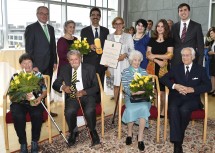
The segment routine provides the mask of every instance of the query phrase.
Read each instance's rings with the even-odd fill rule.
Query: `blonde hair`
[[[115,24],[117,20],[121,20],[121,21],[123,25],[123,29],[124,27],[124,21],[122,17],[115,17],[112,22],[112,26],[114,29],[114,24]]]

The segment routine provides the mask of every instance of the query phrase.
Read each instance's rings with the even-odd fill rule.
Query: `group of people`
[[[28,26],[25,31],[26,49],[27,53],[21,56],[20,64],[23,69],[28,67],[30,72],[35,71],[39,71],[43,74],[47,74],[52,78],[53,71],[57,69],[57,53],[59,58],[57,78],[52,85],[53,89],[59,92],[65,91],[65,116],[69,129],[70,134],[68,140],[70,146],[75,145],[78,134],[77,121],[77,112],[80,107],[78,101],[80,100],[85,116],[92,140],[92,145],[100,144],[100,139],[96,130],[96,103],[100,101],[98,82],[96,75],[98,73],[104,86],[104,81],[105,73],[108,69],[114,80],[114,98],[116,102],[119,92],[120,83],[122,82],[123,88],[126,93],[125,98],[125,102],[126,108],[123,114],[122,121],[128,125],[128,131],[126,141],[126,145],[132,144],[132,128],[135,123],[139,125],[138,142],[138,148],[142,151],[146,148],[143,139],[143,134],[144,128],[148,126],[149,111],[151,106],[150,102],[131,103],[129,96],[143,94],[144,91],[139,91],[135,93],[131,92],[129,85],[133,78],[136,71],[142,75],[154,74],[158,76],[161,90],[161,117],[164,117],[164,103],[165,99],[164,92],[165,85],[170,89],[169,100],[169,107],[168,111],[170,126],[170,140],[174,145],[174,153],[183,153],[182,147],[185,130],[189,122],[190,116],[192,111],[201,107],[200,100],[200,93],[211,91],[211,84],[209,78],[203,77],[207,74],[202,66],[204,53],[204,45],[201,25],[195,22],[190,19],[190,6],[184,2],[178,6],[178,13],[181,20],[170,27],[173,22],[169,20],[161,19],[156,23],[154,31],[148,28],[149,24],[154,25],[151,20],[140,19],[136,21],[135,26],[136,33],[132,35],[124,32],[124,21],[122,17],[117,17],[112,21],[112,25],[115,30],[111,35],[108,29],[100,25],[101,12],[99,8],[93,7],[90,11],[90,15],[91,25],[81,30],[81,39],[87,38],[91,51],[88,55],[83,55],[83,63],[81,53],[76,50],[69,51],[69,47],[77,38],[73,36],[75,29],[75,22],[71,20],[65,22],[64,27],[64,35],[58,40],[56,49],[54,28],[47,23],[49,14],[48,8],[44,6],[38,7],[37,12],[38,21]],[[118,60],[118,64],[117,68],[111,68],[107,66],[100,65],[101,55],[95,52],[96,48],[94,41],[95,38],[100,38],[102,49],[106,40],[122,43],[122,48]],[[14,124],[21,146],[21,153],[27,153],[27,144],[25,130],[17,121]],[[31,117],[34,117],[30,110],[40,110],[41,105],[38,100],[37,106],[27,106],[19,104],[22,109],[28,107],[27,109],[16,112],[12,113],[13,118],[25,121],[23,117],[29,109]],[[32,152],[38,152],[38,142],[41,129],[41,123],[38,128],[32,129]],[[211,67],[213,67],[214,61],[214,48],[215,32],[213,27],[209,33],[212,40],[210,44],[211,51],[207,53],[211,56]],[[211,71],[211,80],[213,84],[211,93],[215,95],[215,82],[214,71]],[[44,92],[39,99],[46,97],[45,88],[41,88]],[[21,64],[24,60],[31,61],[30,64]],[[11,110],[13,112],[15,105],[12,101]],[[39,123],[32,119],[32,125]],[[28,101],[31,95],[27,95],[26,100]],[[41,113],[36,115],[41,119]],[[23,114],[20,117],[16,114]]]

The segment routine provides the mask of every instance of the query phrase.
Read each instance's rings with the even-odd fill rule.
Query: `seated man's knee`
[[[72,108],[70,109],[67,108],[67,110],[66,108],[64,114],[65,112],[65,116],[77,115],[78,110]]]
[[[92,114],[96,113],[96,109],[94,108],[86,108],[84,111],[85,115],[88,116],[92,115]]]

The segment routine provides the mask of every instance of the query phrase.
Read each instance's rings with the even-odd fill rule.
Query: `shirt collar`
[[[190,17],[189,19],[185,21],[185,22],[181,20],[181,26],[184,26],[184,23],[186,23],[186,26],[187,28],[190,22]]]
[[[193,63],[193,61],[191,64],[187,65],[184,64],[184,68],[186,71],[186,67],[189,66],[189,72],[191,70]]]
[[[38,21],[42,28],[45,26],[43,25],[47,25],[47,23],[45,24],[41,22],[38,20]]]

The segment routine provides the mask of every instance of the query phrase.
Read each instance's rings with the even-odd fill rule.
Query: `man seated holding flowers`
[[[125,104],[126,108],[124,112],[122,117],[122,121],[128,125],[128,131],[126,141],[126,145],[128,145],[132,144],[132,128],[134,124],[134,123],[139,125],[139,132],[137,137],[138,141],[138,147],[140,151],[143,151],[145,147],[143,140],[143,132],[145,127],[148,127],[148,119],[150,115],[149,111],[151,106],[150,100],[149,96],[153,96],[153,86],[150,81],[150,77],[149,77],[144,69],[140,68],[140,64],[143,59],[143,56],[141,52],[137,51],[132,51],[129,56],[129,60],[130,66],[122,71],[122,81],[123,89],[125,93]],[[142,96],[146,98],[145,100],[141,99],[137,100],[134,104],[132,100],[131,102],[131,97],[135,97],[134,96],[138,97]],[[151,88],[149,90],[148,87],[149,87]],[[146,86],[147,83],[147,87]]]
[[[20,151],[22,153],[28,153],[27,147],[26,132],[25,130],[26,126],[26,115],[28,112],[31,118],[32,130],[32,132],[31,153],[38,153],[38,143],[40,136],[41,129],[43,120],[43,113],[44,109],[41,103],[41,101],[45,98],[47,94],[46,87],[44,81],[40,72],[34,72],[33,69],[33,61],[29,54],[25,53],[24,54],[20,56],[19,61],[21,67],[23,71],[18,74],[14,74],[11,80],[9,89],[8,94],[12,103],[11,102],[10,108],[12,115],[12,116],[14,123],[15,130],[19,139],[19,143],[21,144]]]

